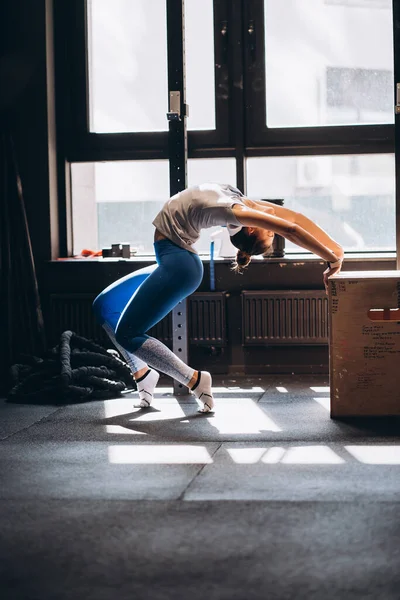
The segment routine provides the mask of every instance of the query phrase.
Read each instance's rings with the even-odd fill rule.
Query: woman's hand
[[[343,257],[342,259],[340,259],[335,263],[328,264],[328,268],[324,271],[323,276],[323,278],[326,294],[328,294],[328,278],[333,275],[339,273],[341,270],[342,265],[343,261]]]

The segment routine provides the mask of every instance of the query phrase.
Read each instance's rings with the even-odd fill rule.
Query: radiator
[[[89,294],[50,294],[51,343],[57,343],[62,332],[66,330],[71,330],[84,337],[100,342],[104,342],[109,339],[102,328],[94,318],[92,311],[93,296]]]
[[[319,345],[328,343],[328,298],[324,291],[242,291],[242,321],[243,342],[244,346],[265,345]]]
[[[92,304],[95,296],[90,294],[50,294],[51,343],[57,343],[62,332],[66,330],[71,330],[84,337],[95,340],[101,343],[108,343],[109,339],[102,328],[95,319],[92,312]],[[189,343],[196,345],[226,346],[225,293],[215,293],[200,293],[194,294],[189,298],[188,307]],[[167,345],[172,347],[172,318],[170,313],[159,323],[147,332]]]
[[[192,294],[189,300],[188,309],[189,343],[196,345],[217,346],[221,347],[226,345],[226,309],[225,311],[226,296],[225,292],[201,293]]]

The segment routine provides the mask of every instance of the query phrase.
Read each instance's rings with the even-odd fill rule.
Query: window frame
[[[246,119],[246,147],[248,156],[260,156],[298,154],[329,154],[394,153],[394,124],[327,126],[275,128],[269,128],[266,123],[267,105],[267,97],[265,55],[264,0],[250,0],[244,3],[245,66],[246,80],[245,84],[247,103],[251,108]],[[251,23],[255,33],[249,33]]]
[[[302,127],[288,128],[268,128],[265,122],[266,98],[264,27],[264,0],[214,0],[215,101],[216,113],[216,129],[208,131],[188,131],[189,157],[238,156],[240,151],[249,156],[298,154],[383,153],[394,152],[394,124]],[[57,86],[63,89],[63,99],[59,103],[64,124],[65,157],[70,162],[105,160],[168,159],[168,133],[167,118],[165,132],[94,133],[89,131],[87,47],[87,0],[68,0],[56,4],[58,47],[57,63],[62,71],[62,83]],[[250,21],[254,22],[256,41],[256,59],[252,60],[252,52],[248,30]],[[218,90],[223,84],[228,91],[227,95],[219,94]],[[223,36],[221,31],[224,21],[227,25],[227,35]],[[238,88],[243,77],[243,90]],[[257,80],[256,90],[253,83]]]
[[[214,0],[215,99],[216,113],[216,131],[188,131],[188,158],[211,158],[234,157],[236,161],[236,185],[246,194],[246,158],[260,156],[363,154],[395,153],[395,124],[342,126],[335,125],[303,128],[267,128],[265,121],[266,112],[264,26],[264,0]],[[70,180],[69,163],[128,160],[156,160],[169,159],[167,118],[165,132],[113,133],[93,133],[89,131],[88,106],[87,31],[86,0],[61,0],[54,5],[57,121],[57,144],[59,151],[59,171],[62,175],[59,188],[60,208],[60,235],[62,246],[70,256],[72,246]],[[252,63],[248,27],[250,19],[254,21],[257,39],[256,60]],[[228,87],[227,97],[217,92],[222,82]],[[221,31],[223,22],[227,22],[227,35],[223,36]],[[254,77],[259,77],[261,85],[254,90]],[[400,205],[397,201],[396,206],[397,221],[399,223]],[[393,12],[395,21],[396,6],[394,2]],[[396,155],[396,165],[400,161]]]
[[[65,123],[64,128],[65,157],[70,162],[85,162],[107,160],[168,159],[168,122],[165,116],[165,132],[142,132],[96,133],[90,131],[88,94],[89,90],[88,55],[88,33],[87,0],[69,0],[56,4],[57,30],[59,52],[58,63],[63,73],[63,100],[61,109]],[[222,86],[231,88],[229,57],[229,17],[230,11],[229,0],[213,0],[214,8],[214,46],[215,110],[216,130],[188,131],[188,147],[191,155],[208,155],[210,150],[216,148],[221,149],[223,155],[230,151],[234,144],[230,122],[231,111],[230,104],[230,93],[226,94],[218,93]],[[221,25],[224,21],[228,25],[227,34],[223,35]]]

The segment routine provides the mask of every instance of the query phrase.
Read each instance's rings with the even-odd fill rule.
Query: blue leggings
[[[114,333],[117,344],[134,355],[147,340],[153,340],[145,333],[164,318],[178,303],[196,290],[201,282],[203,274],[203,265],[198,255],[179,247],[168,240],[161,240],[154,243],[157,264],[136,271],[116,281],[99,294],[93,304],[93,309],[97,318],[112,338]],[[158,365],[160,356],[154,362]],[[162,345],[168,353],[167,348]]]

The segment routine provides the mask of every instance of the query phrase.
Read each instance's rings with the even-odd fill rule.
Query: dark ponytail
[[[238,233],[231,237],[231,242],[238,250],[235,261],[232,266],[232,270],[241,275],[246,267],[247,267],[251,260],[251,256],[260,254],[267,255],[271,247],[265,243],[264,239],[259,239],[257,231],[250,233],[247,227],[242,227]]]
[[[235,261],[232,266],[232,270],[236,273],[238,274],[242,274],[245,268],[247,267],[251,260],[251,255],[246,252],[242,250],[238,250]]]

